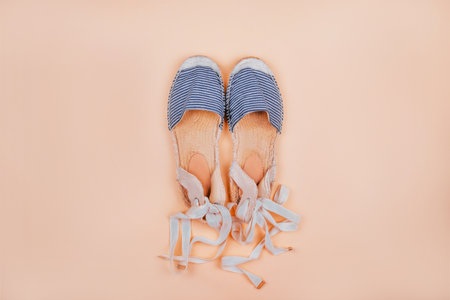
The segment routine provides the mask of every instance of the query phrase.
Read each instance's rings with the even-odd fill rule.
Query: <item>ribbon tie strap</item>
[[[264,247],[272,254],[277,255],[293,249],[291,247],[283,248],[274,246],[272,242],[271,237],[282,231],[293,231],[297,229],[300,221],[300,215],[293,212],[282,206],[287,200],[289,193],[289,189],[284,186],[280,186],[275,195],[273,200],[269,199],[271,190],[271,186],[275,175],[275,167],[270,168],[261,182],[257,185],[242,169],[236,162],[233,162],[230,172],[230,177],[238,186],[242,191],[242,196],[236,208],[236,217],[233,218],[231,233],[233,238],[238,242],[242,244],[247,244],[252,242],[254,238],[256,224],[265,231],[265,236],[256,246],[248,257],[234,256],[227,256],[222,258],[222,269],[245,275],[254,285],[255,287],[259,288],[264,284],[264,280],[257,276],[241,268],[240,265],[250,261],[258,259]],[[285,219],[280,222],[276,222],[271,213],[281,216]],[[234,203],[229,205],[229,210],[237,204]],[[247,225],[244,231],[244,224]]]
[[[170,260],[171,266],[173,271],[173,262],[177,261],[179,267],[183,269],[183,273],[187,269],[188,263],[205,263],[213,260],[220,256],[226,244],[227,238],[231,229],[232,221],[231,216],[227,208],[219,204],[213,204],[209,201],[208,197],[204,196],[203,188],[200,182],[194,175],[179,167],[177,171],[178,182],[187,190],[188,196],[191,206],[186,213],[178,212],[170,217],[170,250],[169,255],[162,255],[159,257]],[[205,220],[209,226],[219,231],[219,236],[215,241],[202,236],[198,236],[191,238],[191,220]],[[203,243],[209,245],[220,246],[214,257],[208,259],[190,256],[190,253],[195,243]],[[180,222],[181,224],[181,244],[182,254],[179,256],[174,256],[175,248],[178,241]]]

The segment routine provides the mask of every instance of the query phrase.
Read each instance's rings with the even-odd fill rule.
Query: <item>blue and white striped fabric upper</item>
[[[283,115],[283,106],[280,91],[272,72],[265,63],[258,59],[254,58],[242,59],[236,66],[231,73],[227,89],[227,114],[230,132],[232,131],[237,123],[247,114],[258,111],[267,111],[270,124],[275,127],[279,133],[281,132]]]
[[[222,128],[225,111],[225,107],[224,88],[221,74],[219,68],[215,62],[208,58],[203,56],[197,56],[188,58],[184,61],[173,81],[169,96],[168,107],[168,126],[170,131],[181,120],[185,112],[189,110],[201,110],[210,111],[216,113],[221,117],[220,128]]]

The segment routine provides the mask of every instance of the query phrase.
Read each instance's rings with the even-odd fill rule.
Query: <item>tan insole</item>
[[[254,112],[244,116],[236,125],[233,132],[235,147],[235,159],[244,171],[258,184],[272,165],[274,160],[274,148],[277,135],[277,131],[270,123],[266,112]],[[230,190],[231,201],[238,201],[240,193],[238,187],[231,181],[231,192]]]
[[[215,147],[217,140],[218,126],[220,122],[220,116],[212,112],[196,110],[186,111],[180,122],[176,125],[172,131],[177,145],[179,162],[181,167],[196,176],[202,184],[204,190],[205,196],[209,195],[211,188],[211,175],[215,168]]]

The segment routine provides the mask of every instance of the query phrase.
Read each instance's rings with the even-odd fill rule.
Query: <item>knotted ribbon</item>
[[[263,279],[239,266],[247,262],[258,259],[264,247],[272,254],[277,255],[293,249],[291,248],[283,248],[274,246],[272,242],[271,237],[282,231],[295,231],[298,227],[300,220],[300,215],[293,212],[282,206],[287,200],[289,194],[289,190],[286,186],[281,186],[276,193],[273,200],[269,199],[271,191],[271,187],[275,173],[275,167],[270,168],[258,186],[241,168],[236,162],[233,162],[230,171],[230,177],[242,191],[242,195],[235,211],[235,216],[233,219],[231,233],[233,238],[238,242],[242,244],[248,244],[254,240],[256,224],[265,231],[265,236],[256,246],[248,257],[234,256],[226,256],[222,258],[222,268],[228,271],[243,274],[253,283],[255,287],[260,288],[265,283]],[[285,219],[280,222],[276,222],[271,213],[277,214]],[[233,203],[228,206],[230,209],[237,204]],[[244,224],[248,225],[244,231]],[[273,225],[269,230],[269,224]]]
[[[161,258],[169,259],[173,271],[177,273],[173,267],[174,261],[178,261],[178,266],[183,268],[183,272],[187,270],[188,263],[205,263],[214,260],[221,255],[226,244],[227,238],[231,230],[232,220],[228,209],[220,204],[212,204],[204,194],[203,188],[201,183],[194,175],[179,167],[177,171],[179,183],[187,190],[188,196],[191,206],[185,213],[178,212],[170,217],[170,250],[169,255],[160,255]],[[198,236],[191,238],[191,220],[205,220],[209,226],[219,231],[219,235],[216,240],[212,240],[205,237]],[[219,247],[214,257],[208,259],[189,256],[194,244],[198,242]],[[181,224],[181,242],[182,254],[179,256],[174,256],[175,248],[178,241],[180,222]]]

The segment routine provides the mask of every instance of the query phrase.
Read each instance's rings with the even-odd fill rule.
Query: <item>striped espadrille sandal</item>
[[[223,123],[225,108],[224,90],[221,74],[219,68],[211,59],[201,56],[197,56],[186,59],[175,76],[170,92],[168,106],[168,123],[173,139],[175,149],[177,165],[177,177],[189,208],[185,213],[178,212],[170,217],[170,253],[162,257],[170,260],[172,268],[176,261],[179,269],[186,270],[189,263],[204,263],[215,259],[221,255],[231,228],[231,217],[227,208],[223,206],[226,199],[226,194],[221,175],[218,153],[218,142]],[[217,240],[212,240],[199,236],[191,238],[191,220],[203,221],[220,232]],[[198,242],[219,247],[215,256],[209,259],[190,256],[191,248]],[[181,255],[176,256],[174,252],[178,241],[180,222],[181,224]]]
[[[280,254],[292,249],[275,247],[270,238],[281,231],[292,231],[297,229],[301,217],[282,206],[288,197],[289,189],[280,185],[271,201],[276,168],[274,148],[277,136],[281,131],[283,112],[281,96],[273,74],[264,62],[255,58],[248,58],[242,60],[236,65],[231,73],[227,89],[227,113],[229,128],[232,133],[234,148],[233,162],[230,171],[230,211],[234,207],[235,215],[232,226],[232,237],[241,244],[248,244],[254,240],[256,227],[260,226],[266,235],[256,246],[249,257],[227,256],[222,258],[222,269],[243,274],[259,289],[264,283],[262,279],[240,267],[241,264],[258,259],[264,247],[273,254]],[[275,221],[273,214],[283,217],[283,221],[279,222]]]

